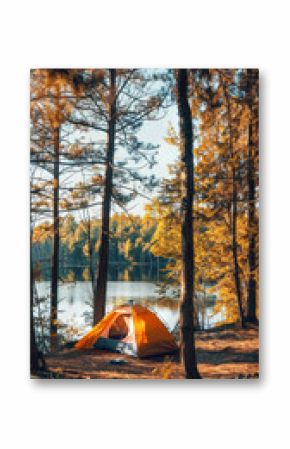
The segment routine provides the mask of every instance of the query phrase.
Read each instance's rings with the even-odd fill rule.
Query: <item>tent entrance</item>
[[[93,348],[101,349],[105,349],[110,351],[122,353],[135,356],[137,355],[137,351],[135,339],[134,327],[134,323],[132,314],[128,313],[124,313],[119,315],[111,325],[110,328],[105,330],[95,343]]]
[[[129,332],[128,321],[129,316],[127,317],[124,315],[119,315],[115,321],[112,325],[109,331],[108,338],[110,338],[116,340],[121,340],[127,337]]]

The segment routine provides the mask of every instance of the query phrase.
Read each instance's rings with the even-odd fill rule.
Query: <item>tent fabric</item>
[[[127,353],[141,357],[175,352],[178,348],[174,338],[156,315],[147,308],[140,305],[134,305],[130,306],[122,306],[115,309],[106,315],[91,331],[75,344],[75,348],[80,349],[87,349],[95,347],[114,350],[112,351]]]
[[[103,334],[106,329],[110,327],[118,315],[118,313],[113,311],[112,311],[104,317],[104,319],[100,321],[97,325],[92,328],[90,332],[86,335],[79,341],[76,343],[75,348],[80,349],[87,349],[92,348],[97,339]]]
[[[142,357],[173,352],[178,349],[174,338],[156,315],[147,308],[137,305],[133,309],[133,314],[135,325],[136,344],[138,349],[138,355]]]

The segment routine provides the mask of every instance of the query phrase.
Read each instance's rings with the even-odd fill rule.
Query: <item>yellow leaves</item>
[[[32,236],[32,241],[33,243],[42,242],[46,240],[48,238],[53,236],[53,227],[51,223],[45,222],[41,224],[34,228]]]
[[[59,203],[60,207],[64,209],[68,209],[71,208],[72,205],[71,202],[67,199],[66,198],[62,200]]]
[[[168,130],[168,136],[164,137],[164,141],[170,145],[178,146],[179,144],[179,137],[176,131],[172,125],[171,124]]]
[[[142,244],[142,237],[138,237],[135,241],[135,247],[136,247]]]
[[[83,192],[80,190],[74,190],[73,192],[72,190],[71,197],[74,200],[81,198],[83,196]]]
[[[79,331],[78,328],[73,326],[74,325],[70,325],[65,328],[65,330],[66,336],[72,338],[79,335]]]
[[[204,144],[201,144],[195,147],[194,152],[195,155],[198,156],[202,156],[204,152],[208,151],[208,147],[203,143]]]
[[[157,377],[164,379],[170,379],[173,371],[173,368],[172,363],[169,357],[165,357],[164,362],[159,366],[158,366],[152,370],[152,374]]]
[[[170,145],[176,145],[177,143],[175,138],[173,137],[166,137],[165,136],[164,141]]]
[[[177,258],[181,254],[180,233],[180,226],[177,226],[168,220],[166,216],[166,208],[163,209],[164,215],[159,218],[156,230],[151,240],[151,245],[150,249],[152,253],[156,256],[162,256],[168,258]]]
[[[145,209],[144,207],[145,212],[144,219],[143,217],[143,222],[146,221],[148,222],[148,220],[155,219],[159,218],[165,210],[156,197],[153,197],[153,198],[150,204],[146,204]]]
[[[98,239],[95,244],[95,251],[98,252],[100,247],[100,239]]]
[[[75,158],[79,157],[83,155],[85,151],[85,148],[80,146],[76,144],[74,144],[70,146],[68,152],[69,156]]]
[[[131,243],[130,239],[126,239],[124,243],[123,243],[121,247],[122,251],[126,258],[128,258],[131,247]]]
[[[69,271],[67,275],[64,280],[66,281],[64,282],[74,282],[75,278],[75,276],[73,272],[71,271]]]
[[[35,201],[33,205],[34,208],[37,208],[50,207],[50,201],[46,199],[40,199],[36,201]]]
[[[127,269],[125,269],[123,275],[122,280],[126,282],[129,281],[129,270]]]
[[[87,267],[83,270],[82,275],[83,281],[87,282],[90,281],[90,273],[88,268]]]
[[[83,253],[85,256],[89,256],[89,245],[87,241],[83,246],[82,251],[83,249]]]

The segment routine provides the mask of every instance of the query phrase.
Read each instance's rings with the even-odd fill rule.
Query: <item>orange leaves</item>
[[[202,86],[192,85],[192,114],[195,120],[194,177],[195,184],[194,213],[195,282],[196,292],[201,288],[200,279],[213,282],[211,293],[218,293],[219,299],[215,309],[215,314],[222,311],[226,321],[231,322],[238,318],[237,299],[237,288],[234,275],[237,264],[243,296],[249,275],[248,262],[249,232],[255,232],[254,228],[256,222],[252,225],[248,223],[248,205],[247,160],[249,152],[249,129],[250,111],[243,95],[239,96],[238,78],[234,70],[219,70],[214,73],[215,79],[211,86],[213,90],[209,93],[208,83],[204,91]],[[155,200],[149,213],[159,221],[151,242],[151,247],[154,254],[172,258],[167,267],[170,271],[170,277],[178,280],[178,272],[181,249],[180,244],[180,219],[178,211],[180,207],[180,167],[178,163],[170,167],[170,178],[163,181],[163,186],[160,204]],[[171,126],[165,139],[171,145],[179,146],[179,137]],[[253,150],[250,157],[255,158],[253,165],[258,168],[258,159]],[[254,135],[252,142],[258,142]],[[166,198],[165,205],[161,202]]]
[[[168,136],[164,137],[164,141],[170,145],[178,146],[179,144],[179,137],[176,131],[172,125],[170,125],[168,131]]]
[[[79,157],[83,155],[85,151],[85,148],[80,146],[76,144],[74,144],[70,146],[68,152],[68,156],[75,158]]]
[[[32,236],[32,242],[35,243],[45,241],[47,238],[52,237],[53,233],[53,227],[51,223],[45,222],[41,224],[34,228]]]
[[[45,199],[40,199],[36,201],[35,201],[33,205],[34,208],[38,208],[41,209],[43,207],[50,207],[51,203],[49,200]]]
[[[65,198],[66,199],[62,199],[59,203],[60,207],[63,209],[67,209],[71,208],[72,204],[69,200]]]
[[[157,367],[152,370],[152,374],[157,377],[163,379],[170,379],[173,372],[173,365],[171,359],[170,361],[170,357],[166,356],[168,357],[165,357],[164,361],[161,365]]]
[[[78,96],[81,92],[80,85],[77,86],[74,80],[75,70],[47,69],[39,69],[31,71],[31,118],[36,124],[42,122],[43,125],[51,127],[51,129],[55,129],[59,128],[64,119],[70,115],[73,109]]]
[[[104,181],[104,177],[101,175],[95,175],[93,176],[92,176],[91,180],[92,184],[97,185],[102,185]]]

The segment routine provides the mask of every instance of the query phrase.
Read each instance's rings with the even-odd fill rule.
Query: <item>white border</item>
[[[1,94],[0,98],[1,130],[1,280],[1,403],[4,410],[1,437],[8,447],[28,446],[32,448],[70,447],[74,448],[94,446],[115,447],[205,447],[217,449],[255,447],[266,444],[284,447],[288,440],[289,360],[289,341],[288,326],[290,301],[287,284],[289,261],[289,127],[289,33],[287,1],[278,0],[274,3],[245,0],[237,3],[227,0],[197,2],[182,0],[176,2],[152,1],[140,2],[126,0],[106,2],[90,1],[52,1],[48,2],[28,1],[10,1],[1,6]],[[28,145],[28,95],[29,67],[54,67],[79,67],[128,66],[259,67],[261,72],[261,205],[261,306],[262,310],[261,359],[262,376],[260,381],[146,382],[28,381]]]

